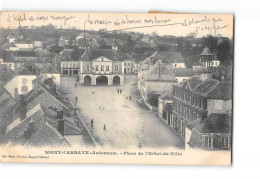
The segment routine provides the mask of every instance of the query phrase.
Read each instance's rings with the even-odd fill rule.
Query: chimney
[[[201,76],[202,81],[209,80],[207,79],[212,79],[212,73],[210,72],[205,72],[203,71],[201,75]]]
[[[28,127],[27,128],[24,132],[25,139],[26,137],[27,139],[30,138],[33,133],[35,129],[35,124],[33,120],[31,118],[31,120]]]
[[[26,117],[26,103],[24,99],[24,95],[21,95],[20,100],[19,113],[20,111],[20,119],[21,121],[25,119]]]
[[[63,137],[64,135],[64,123],[63,114],[63,110],[62,109],[58,109],[57,112],[58,126],[58,131]]]

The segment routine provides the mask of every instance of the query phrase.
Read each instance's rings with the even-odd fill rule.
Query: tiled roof
[[[198,125],[202,122],[202,118],[198,118],[192,121],[187,123],[185,126],[191,130],[193,128]]]
[[[109,49],[89,49],[85,51],[81,59],[84,60],[93,60],[99,57],[103,56],[111,60],[118,61],[124,60],[120,57],[120,56],[115,50]]]
[[[80,59],[84,52],[84,50],[79,50],[81,49],[76,50],[70,49],[64,49],[60,54],[62,62],[63,61],[76,61],[80,60]]]
[[[194,126],[194,130],[195,129],[200,133],[231,133],[231,116],[227,114],[224,114],[212,113],[204,120],[200,122],[198,122],[198,124]]]
[[[40,69],[35,65],[33,64],[35,63],[29,62],[25,64],[23,64],[25,65],[15,70],[14,73],[13,78],[18,75],[33,75],[38,76],[40,71]],[[33,69],[30,69],[31,68]]]
[[[72,53],[73,49],[64,49],[64,50],[60,52],[60,56],[62,61],[67,61],[71,60],[71,51]]]
[[[191,90],[195,90],[193,89],[196,88],[201,82],[202,81],[197,81],[193,80],[195,81],[189,80],[187,82]]]
[[[204,81],[202,81],[201,75],[196,75],[178,84],[180,85],[179,87],[183,87],[185,83],[186,85],[187,83],[193,93],[196,93],[208,98],[213,99],[231,100],[232,98],[232,83],[228,81],[221,81],[214,79],[208,79]],[[176,86],[177,84],[173,84]]]
[[[207,96],[207,97],[212,99],[216,99],[231,100],[232,98],[232,83],[227,81],[221,81]]]
[[[176,82],[176,80],[175,76],[161,61],[157,61],[156,64],[153,65],[147,72],[146,82],[147,81],[151,80],[160,81],[169,81]]]
[[[174,73],[176,77],[191,77],[197,74],[192,68],[174,68],[173,70],[173,74]]]
[[[199,94],[203,96],[207,96],[213,89],[214,91],[214,88],[218,85],[219,81],[214,79],[209,79],[204,81],[200,84],[193,90],[194,92]]]
[[[47,63],[41,71],[41,73],[48,74],[60,74],[60,73],[52,64],[48,63]]]
[[[162,62],[167,63],[185,63],[185,61],[181,53],[182,52],[160,52],[159,54],[162,56],[164,61]]]
[[[37,57],[36,53],[32,51],[6,51],[5,50],[4,55],[3,61],[6,62],[13,61],[13,57]]]
[[[160,60],[161,61],[164,63],[169,65],[173,63],[184,63],[184,59],[181,53],[182,52],[155,52],[155,53],[148,57],[144,60],[141,63],[138,70],[147,70],[149,65],[149,64],[153,64],[158,61]]]
[[[16,105],[16,102],[7,90],[1,85],[0,86],[0,119],[1,117],[1,116],[5,116],[5,115],[12,107]]]
[[[13,123],[8,126],[6,132],[6,138],[10,145],[15,145],[19,144],[27,146],[60,146],[65,140],[65,138],[54,128],[46,122],[45,114],[43,110],[41,105],[38,105],[29,111],[28,111],[25,119],[21,121],[20,118],[16,119]],[[29,128],[30,123],[34,123],[34,129],[29,131],[31,131],[31,135],[29,137],[25,137],[25,135],[24,131],[28,130]]]
[[[81,135],[81,131],[77,126],[74,121],[77,119],[70,117],[69,117],[65,115],[65,113],[63,114],[64,124],[64,135]],[[57,112],[53,109],[47,107],[43,107],[43,109],[45,113],[47,118],[47,122],[54,128],[57,130],[58,130],[57,128],[58,124],[58,120],[56,116],[57,114]]]

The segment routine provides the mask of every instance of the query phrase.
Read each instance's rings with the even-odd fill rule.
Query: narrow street
[[[67,92],[70,99],[75,102],[77,96],[77,101],[76,106],[79,110],[89,130],[98,143],[102,146],[124,149],[137,148],[139,143],[141,143],[143,147],[175,147],[184,148],[184,143],[179,136],[178,136],[159,119],[154,112],[149,111],[138,104],[132,99],[132,100],[127,99],[131,94],[132,89],[136,88],[137,76],[132,75],[129,76],[125,75],[125,86],[84,86],[78,83],[74,77],[61,77],[61,89]],[[122,94],[118,94],[117,89],[122,89]],[[91,127],[91,118],[94,122],[94,128]],[[75,82],[77,83],[77,87],[75,89]]]

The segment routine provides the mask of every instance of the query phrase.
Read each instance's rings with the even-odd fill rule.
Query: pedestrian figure
[[[106,130],[106,125],[104,124],[103,130]]]
[[[77,103],[78,98],[76,97],[75,99]]]
[[[141,141],[138,146],[140,150],[142,147]]]
[[[117,93],[119,94],[119,89],[117,89]]]
[[[120,88],[120,93],[121,95],[122,91]]]
[[[93,127],[93,123],[94,123],[93,119],[91,119],[91,127]]]
[[[131,96],[129,96],[129,100],[131,101]]]
[[[76,89],[77,85],[75,82],[75,87]]]

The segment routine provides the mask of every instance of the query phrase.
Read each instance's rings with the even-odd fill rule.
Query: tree
[[[230,40],[226,39],[224,39],[222,43],[221,43],[216,47],[217,49],[217,56],[218,58],[223,64],[230,65],[232,64],[232,57],[230,57],[232,53],[231,51],[232,47],[232,44]]]

